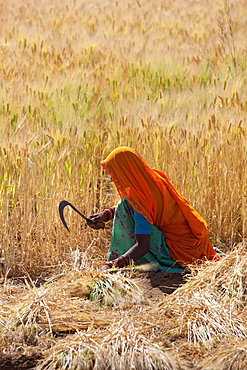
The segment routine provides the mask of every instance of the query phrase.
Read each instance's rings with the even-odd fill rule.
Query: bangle
[[[115,211],[115,209],[113,208],[108,208],[110,209],[106,209],[102,212],[105,214],[107,214],[107,217],[105,221],[103,222],[107,222],[113,219]]]
[[[109,210],[107,209],[106,209],[103,211],[104,215],[108,216],[107,217],[104,221],[104,222],[108,222],[111,218],[110,219],[111,215],[111,214]]]
[[[129,262],[127,258],[123,255],[121,257],[124,259],[127,264],[128,266],[129,264]]]
[[[105,265],[107,265],[111,267],[115,264],[115,260],[111,260],[111,261],[105,263]]]
[[[111,219],[113,219],[115,214],[115,208],[111,207],[113,208],[109,208],[109,210],[111,213]]]

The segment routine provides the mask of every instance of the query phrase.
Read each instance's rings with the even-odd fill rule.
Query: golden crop
[[[1,250],[6,269],[11,273],[25,269],[31,274],[50,266],[54,268],[71,262],[71,254],[78,250],[85,250],[93,240],[90,258],[104,258],[110,234],[89,231],[77,214],[66,214],[72,230],[69,235],[58,218],[57,206],[60,200],[67,199],[88,215],[116,202],[116,194],[99,163],[113,148],[124,144],[136,148],[151,166],[163,170],[182,193],[208,222],[213,243],[231,245],[246,238],[246,133],[246,111],[247,107],[246,86],[247,57],[246,52],[246,12],[244,0],[236,3],[207,1],[196,2],[178,1],[81,1],[9,1],[0,3],[1,34],[0,39],[0,146],[0,190]]]

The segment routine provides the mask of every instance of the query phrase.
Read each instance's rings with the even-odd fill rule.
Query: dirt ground
[[[139,272],[132,278],[135,283],[142,289],[144,297],[148,300],[150,305],[155,304],[164,299],[167,294],[170,294],[185,282],[185,278],[183,275],[176,273],[172,273],[149,271],[151,272]],[[35,370],[38,360],[41,359],[42,355],[34,352],[32,355],[25,356],[23,354],[16,358],[12,358],[9,356],[5,357],[1,356],[0,361],[0,370]]]
[[[157,302],[164,299],[165,295],[170,294],[174,291],[185,282],[185,276],[178,273],[174,273],[160,272],[151,271],[149,272],[139,272],[137,276],[133,279],[138,286],[143,290],[144,297],[151,301]]]
[[[4,357],[0,358],[0,369],[3,370],[28,370],[35,369],[37,361],[41,358],[41,355],[35,353],[29,356],[22,355],[19,357],[14,359],[9,356]]]

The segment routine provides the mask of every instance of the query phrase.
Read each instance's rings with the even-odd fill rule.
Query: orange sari
[[[206,259],[210,260],[215,259],[220,259],[214,250],[208,237],[208,231],[206,222],[185,199],[168,179],[164,173],[150,168],[135,149],[124,147],[119,147],[111,152],[105,160],[100,163],[111,176],[121,198],[124,196],[134,209],[145,217],[149,223],[157,225],[164,235],[172,257],[176,262],[185,267],[186,265],[198,260]]]

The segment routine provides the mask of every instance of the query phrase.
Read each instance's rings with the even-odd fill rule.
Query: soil
[[[160,272],[151,271],[149,272],[139,272],[137,276],[133,279],[136,284],[143,290],[144,297],[149,300],[156,302],[164,299],[166,294],[170,294],[174,291],[185,282],[185,274],[174,273]]]
[[[0,369],[3,370],[28,370],[35,369],[37,362],[37,361],[42,357],[38,354],[33,353],[35,354],[33,354],[29,356],[22,355],[19,357],[15,358],[9,357],[11,356],[1,357],[0,360]]]

